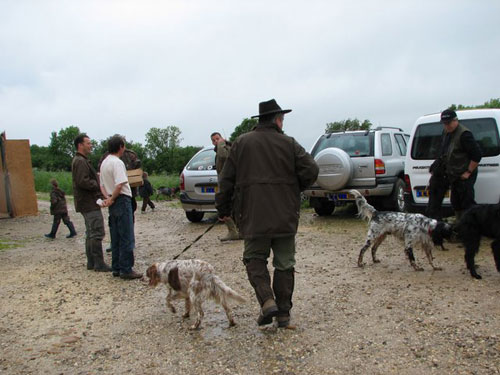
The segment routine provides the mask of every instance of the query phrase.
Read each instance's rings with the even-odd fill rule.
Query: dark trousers
[[[145,212],[147,205],[149,205],[151,209],[154,209],[155,207],[154,203],[151,201],[150,197],[143,197],[143,201],[141,211]]]
[[[468,179],[464,180],[458,178],[451,182],[451,196],[450,198],[451,204],[455,212],[459,211],[463,211],[471,207],[476,204],[474,196],[475,196],[474,186],[477,176],[477,172],[474,172]]]
[[[426,212],[426,216],[439,220],[443,219],[442,218],[442,203],[450,184],[446,176],[440,175],[432,175],[429,181],[429,198],[427,207]]]
[[[65,214],[58,214],[54,215],[53,222],[53,227],[58,227],[61,221],[62,220],[65,225],[70,225],[71,223],[69,216],[66,212]]]
[[[135,241],[133,217],[132,204],[132,198],[121,194],[115,201],[113,205],[109,207],[109,224],[111,237],[112,255],[112,271],[123,274],[131,273],[134,265],[134,255],[133,251],[135,246]]]

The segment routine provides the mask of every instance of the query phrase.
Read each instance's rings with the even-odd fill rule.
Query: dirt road
[[[444,267],[443,271],[432,271],[421,251],[417,250],[414,255],[426,271],[415,273],[405,258],[401,242],[389,238],[379,249],[380,264],[372,264],[368,253],[364,269],[356,267],[357,255],[365,237],[367,225],[350,212],[325,218],[316,216],[310,211],[303,211],[297,239],[297,268],[293,315],[297,330],[259,329],[255,323],[258,307],[241,261],[242,242],[220,244],[218,238],[225,234],[224,226],[218,225],[184,254],[182,258],[200,258],[213,264],[217,273],[227,284],[247,298],[247,302],[233,308],[238,326],[229,328],[223,311],[213,303],[206,304],[206,317],[200,330],[190,331],[188,322],[166,310],[164,286],[151,290],[144,281],[124,281],[106,274],[85,270],[83,226],[81,215],[69,211],[79,233],[75,239],[65,239],[67,228],[61,227],[56,240],[47,240],[42,236],[49,231],[51,223],[47,202],[40,201],[40,216],[0,221],[0,238],[18,247],[0,251],[0,372],[7,374],[298,374],[500,374],[500,276],[495,269],[488,241],[484,241],[477,259],[484,280],[473,280],[465,269],[462,249],[455,244],[448,244],[449,251],[435,250],[435,264]],[[209,222],[189,224],[177,202],[161,202],[156,212],[136,215],[136,270],[144,272],[149,264],[173,257],[207,228]]]

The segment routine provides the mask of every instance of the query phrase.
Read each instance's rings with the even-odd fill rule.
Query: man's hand
[[[471,171],[470,173],[468,170],[466,171],[461,175],[461,179],[464,180],[468,179],[471,175]]]
[[[111,198],[113,197],[110,197],[106,199],[103,202],[102,208],[103,207],[107,207],[111,206],[114,202],[115,201]]]

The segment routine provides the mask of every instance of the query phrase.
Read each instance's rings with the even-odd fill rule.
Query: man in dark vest
[[[456,112],[452,110],[448,109],[441,113],[441,121],[444,127],[444,138],[441,150],[441,156],[444,163],[444,170],[450,184],[451,192],[450,200],[456,216],[457,220],[461,217],[464,211],[475,204],[474,191],[474,185],[477,178],[477,168],[481,158],[481,150],[472,133],[464,126],[459,123]]]
[[[319,170],[313,158],[292,138],[283,133],[284,114],[292,110],[283,110],[273,99],[259,104],[259,115],[253,116],[259,118],[259,122],[253,130],[238,137],[234,142],[219,179],[220,190],[216,195],[216,206],[221,220],[227,220],[233,211],[237,225],[244,240],[243,261],[246,267],[248,278],[255,291],[261,309],[257,322],[259,326],[273,323],[273,317],[277,316],[278,327],[293,328],[290,324],[290,314],[294,287],[295,241],[300,211],[300,192],[316,181]],[[272,285],[267,263],[272,248],[274,275]]]

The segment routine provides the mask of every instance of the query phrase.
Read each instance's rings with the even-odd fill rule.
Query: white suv
[[[311,153],[320,169],[317,182],[303,193],[310,199],[310,204],[315,210],[318,215],[329,215],[334,211],[335,207],[355,200],[346,190],[353,189],[358,190],[374,204],[391,210],[404,211],[404,163],[409,135],[404,133],[402,129],[390,127],[378,127],[371,130],[327,133],[319,137],[312,149]]]
[[[408,210],[415,212],[424,212],[428,202],[428,185],[430,176],[429,167],[438,156],[442,137],[443,127],[440,121],[440,113],[420,117],[416,122],[411,133],[410,148],[406,158],[405,169],[405,180],[406,184],[405,199]],[[478,176],[474,187],[476,202],[482,204],[494,204],[499,203],[500,195],[500,140],[499,136],[500,116],[500,109],[479,109],[473,110],[456,111],[459,122],[470,130],[479,144],[482,152],[482,157],[478,169]],[[443,202],[443,210],[446,215],[451,214],[451,209],[448,192]]]

